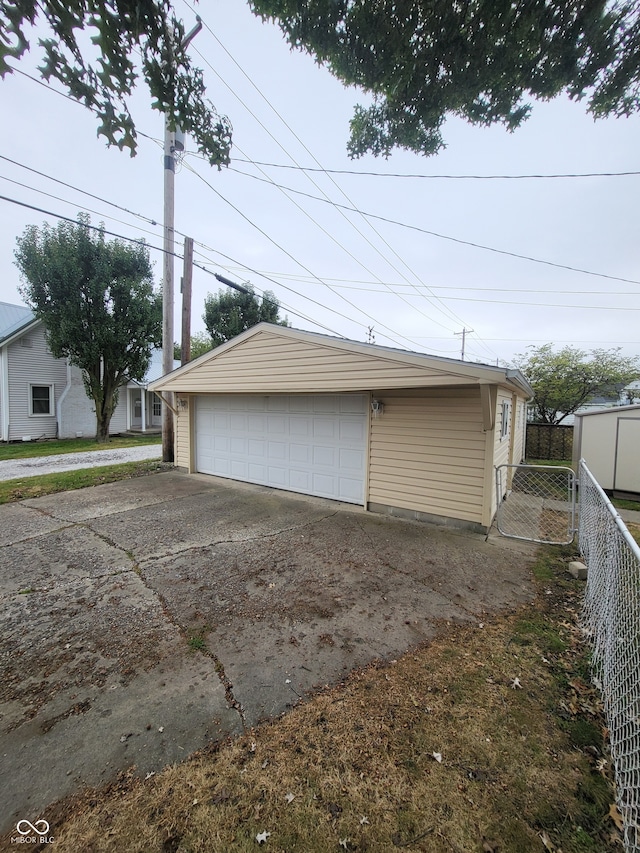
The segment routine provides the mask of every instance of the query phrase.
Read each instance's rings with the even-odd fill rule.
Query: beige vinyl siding
[[[191,370],[158,383],[162,390],[204,393],[328,393],[342,391],[361,391],[368,387],[403,388],[419,385],[455,385],[473,382],[473,378],[452,375],[446,367],[441,370],[419,364],[414,365],[376,353],[353,352],[348,349],[260,332],[219,354],[214,351]]]
[[[184,409],[180,404],[177,407],[177,413],[174,417],[175,431],[175,465],[192,473],[193,468],[191,461],[191,409],[192,401],[186,396],[181,396],[177,400],[185,400],[185,405]]]
[[[450,390],[382,391],[373,392],[372,397],[385,403],[383,415],[371,418],[369,487],[368,502],[477,523],[481,523],[484,486],[485,441],[479,390],[473,387]]]
[[[526,422],[526,404],[525,400],[514,396],[514,405],[516,409],[515,421],[513,439],[513,449],[511,457],[514,464],[519,464],[523,461],[525,452]]]
[[[42,437],[54,438],[57,434],[56,404],[66,385],[67,379],[66,359],[56,359],[51,355],[45,340],[43,326],[39,326],[7,346],[7,365],[9,381],[9,440],[19,440],[26,435],[30,435],[34,439]],[[30,385],[54,385],[51,402],[51,414],[46,416],[30,416]]]
[[[512,419],[511,415],[513,402],[511,393],[499,388],[497,395],[493,450],[493,463],[494,473],[497,466],[511,464],[510,454],[512,438],[511,429]],[[496,478],[495,472],[487,486],[491,490],[490,513],[492,521],[497,510]],[[504,403],[510,407],[509,422],[509,429],[506,437],[501,438],[502,408]],[[502,477],[505,493],[509,482],[509,477]],[[500,499],[505,496],[501,494]]]

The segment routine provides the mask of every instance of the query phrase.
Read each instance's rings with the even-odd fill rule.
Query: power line
[[[130,210],[109,200],[49,175],[3,155],[0,155],[0,158],[16,166],[18,166],[41,177],[45,178],[80,193],[95,199],[103,203],[124,211],[133,216],[152,224],[157,224],[154,220],[144,215]],[[299,317],[325,330],[335,334],[340,334],[302,313],[283,303],[283,307],[294,315]],[[75,206],[80,206],[54,195],[30,186],[8,178],[4,179],[23,187],[42,194],[61,202]],[[116,218],[109,217],[104,214],[89,208],[83,207],[84,211],[92,213],[99,216],[104,216],[132,228],[130,224]],[[296,290],[287,287],[281,283],[267,277],[266,278],[275,284],[291,292],[304,299],[310,299]],[[164,253],[165,250],[142,241],[133,240],[132,242],[142,242],[150,248]],[[50,215],[72,222],[77,221],[51,212]],[[215,273],[196,263],[194,265],[210,275]],[[352,319],[341,314],[333,309],[327,309],[346,320]],[[200,246],[210,251],[217,251],[201,243],[194,241]],[[111,235],[120,237],[121,239],[130,240],[132,239],[110,232],[105,232]],[[42,212],[47,212],[33,206],[29,206],[33,209]],[[173,256],[181,260],[181,256],[174,252]],[[175,232],[184,238],[185,235],[178,231]],[[316,302],[317,305],[326,308],[322,303]],[[187,167],[196,174],[198,173],[190,167]],[[159,236],[150,232],[146,232],[155,236]],[[16,200],[15,203],[22,204]],[[89,226],[93,228],[98,226]],[[314,299],[309,301],[315,302]],[[144,231],[146,229],[139,229]],[[354,307],[352,303],[348,302]],[[413,342],[407,338],[408,341]]]
[[[601,278],[633,284],[640,284],[640,280],[635,280],[592,271],[505,250],[454,237],[379,215],[362,211],[334,202],[328,202],[335,206],[358,213],[364,216],[431,236],[459,244],[539,264]],[[272,181],[229,167],[232,171],[258,181],[280,186]],[[286,187],[287,191],[299,194],[323,203],[327,203],[325,199],[310,194],[303,191]]]
[[[110,216],[99,211],[78,204],[67,200],[53,194],[13,179],[0,174],[0,179],[36,193],[40,194],[59,202],[76,208],[80,207],[83,212],[87,212],[110,220],[129,227],[136,227],[138,230],[151,235],[154,237],[160,236],[154,232],[135,226],[119,218]]]
[[[535,293],[548,293],[568,295],[603,295],[626,296],[638,296],[637,291],[616,291],[568,290],[533,288],[518,288],[515,292],[513,287],[484,287],[456,285],[435,285],[428,285],[434,290],[482,292]],[[327,276],[321,276],[324,280],[333,282],[335,287],[382,294],[386,292],[378,288],[365,286],[376,282],[363,280],[338,278]],[[296,280],[303,279],[307,277],[286,273],[271,272],[268,274],[282,278],[292,278]],[[384,282],[387,287],[396,288],[405,287],[406,283],[398,282]]]
[[[261,97],[294,137],[321,167],[319,161],[264,94],[244,70],[207,23],[203,20],[203,25]],[[196,49],[197,53],[213,72],[253,117],[273,140],[297,166],[297,161],[284,147],[216,70],[202,53]],[[409,285],[415,287],[384,255],[341,210],[340,205],[335,205],[336,209],[350,225],[398,274],[403,276]],[[376,235],[393,253],[417,280],[428,290],[428,286],[423,284],[419,277],[372,224],[360,214],[366,223]],[[442,313],[447,312],[457,322],[464,322],[443,303],[443,308],[433,305],[426,295],[416,288],[417,294],[426,300],[431,307],[435,307]],[[417,310],[431,322],[446,328],[448,327],[432,317],[425,314],[401,296],[402,301],[406,302],[412,310]],[[328,203],[334,204],[321,187],[307,175],[308,178],[313,184],[324,196]],[[330,178],[333,184],[349,203],[353,204],[350,198],[334,180]],[[431,294],[434,300],[440,302],[436,294]],[[188,3],[184,0],[186,7],[191,8]],[[305,215],[310,216],[307,212],[303,210]],[[286,188],[282,188],[282,192],[286,192]],[[326,235],[326,230],[322,229]]]
[[[287,164],[271,163],[233,157],[232,162],[237,162],[266,167],[301,171],[305,172],[344,175],[391,178],[437,180],[500,180],[567,179],[640,176],[640,171],[602,172],[551,174],[521,174],[517,175],[499,174],[486,175],[472,174],[446,174],[392,173],[339,169],[329,169]]]
[[[78,224],[77,220],[6,196],[0,194],[0,200],[5,201],[72,224]],[[84,227],[109,235],[164,254],[164,249],[150,244],[143,240],[133,238],[87,223],[83,223]],[[317,326],[338,336],[343,337],[337,332],[321,323],[298,312],[289,306],[282,305],[293,314],[300,317]],[[202,265],[194,262],[194,266],[207,274],[215,277],[214,273]],[[170,255],[179,260],[184,260],[183,256],[173,251]],[[332,309],[326,309],[333,313],[340,314]],[[350,320],[345,315],[338,315]],[[233,263],[240,264],[235,259]],[[323,307],[321,303],[315,303]],[[295,293],[297,292],[285,287]],[[302,296],[306,299],[310,298]],[[316,300],[308,300],[314,302]]]
[[[82,194],[92,198],[142,220],[154,226],[161,225],[156,221],[148,217],[130,210],[127,208],[88,191],[61,180],[3,155],[0,155],[0,159],[26,170],[46,179]]]
[[[307,267],[276,241],[259,226],[255,223],[235,205],[225,197],[208,181],[194,169],[190,165],[186,164],[188,169],[206,185],[213,192],[224,202],[228,205],[249,224],[265,237],[271,243],[299,266],[311,275],[316,281],[335,293],[329,285],[316,275]],[[394,331],[340,294],[337,294],[353,308],[371,320],[378,326],[385,329],[393,335],[397,335],[415,346],[415,342],[400,333]],[[395,338],[388,335],[383,335],[389,340],[393,341],[396,345],[401,346]],[[348,318],[353,322],[357,322],[352,318]]]

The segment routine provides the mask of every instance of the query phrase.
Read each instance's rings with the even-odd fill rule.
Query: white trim
[[[56,414],[55,397],[55,383],[39,382],[30,382],[28,385],[28,416],[35,418],[50,418]],[[45,413],[34,413],[33,408],[33,388],[49,388],[49,411]]]
[[[2,404],[0,414],[0,440],[8,442],[10,420],[8,366],[8,355],[6,346],[0,346],[0,400]]]

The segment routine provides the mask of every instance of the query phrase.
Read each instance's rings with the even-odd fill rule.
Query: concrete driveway
[[[372,659],[391,659],[431,637],[452,622],[480,623],[488,613],[529,600],[533,594],[527,556],[485,541],[483,537],[365,513],[358,508],[198,475],[172,472],[0,506],[0,632],[2,651],[0,678],[0,731],[3,774],[0,783],[0,833],[11,829],[19,819],[45,819],[48,804],[87,785],[100,785],[133,764],[143,776],[187,756],[190,752],[282,712],[320,686],[333,683]]]

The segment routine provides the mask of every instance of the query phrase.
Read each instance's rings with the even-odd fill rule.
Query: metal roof
[[[0,302],[0,343],[17,332],[24,326],[29,325],[35,318],[33,312],[26,306]]]

